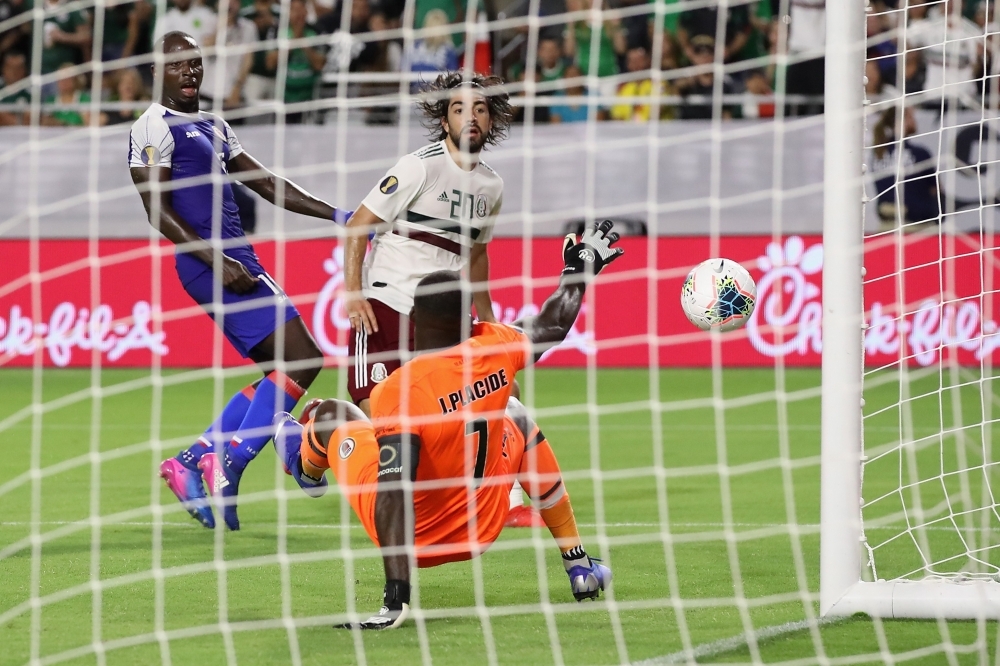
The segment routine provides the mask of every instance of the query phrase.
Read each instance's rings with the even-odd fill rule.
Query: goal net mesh
[[[175,8],[171,2],[0,2],[1,89],[0,206],[0,634],[1,663],[556,663],[689,663],[712,659],[764,663],[890,663],[987,653],[992,635],[983,623],[914,629],[860,618],[831,624],[818,614],[823,172],[823,2],[764,1],[440,3],[284,2]],[[148,224],[125,161],[131,123],[163,91],[148,73],[158,24],[199,33],[207,66],[200,107],[226,117],[246,150],[270,169],[339,207],[354,209],[400,156],[428,143],[417,108],[419,84],[445,65],[501,74],[518,116],[508,139],[483,156],[504,180],[503,206],[490,247],[493,312],[505,323],[535,313],[558,281],[563,234],[604,218],[616,219],[626,254],[599,279],[564,345],[519,377],[522,398],[557,453],[586,549],[614,569],[614,582],[596,602],[575,604],[556,547],[545,529],[508,528],[482,558],[414,572],[413,622],[395,633],[371,636],[331,628],[381,606],[383,559],[336,490],[310,500],[287,478],[269,444],[240,482],[240,532],[208,531],[191,521],[158,476],[159,463],[195,441],[235,393],[259,377],[182,289],[173,268],[173,249]],[[865,445],[862,558],[870,578],[991,577],[997,572],[992,440],[994,320],[995,91],[992,5],[979,28],[975,7],[936,33],[944,3],[873,3],[869,16],[867,135]],[[282,211],[246,192],[240,216],[265,267],[302,314],[328,361],[308,396],[347,398],[349,324],[344,309],[343,227]],[[743,263],[758,282],[758,313],[742,330],[718,336],[691,328],[679,307],[680,284],[694,264],[719,255]]]
[[[871,179],[868,185],[865,296],[867,314],[862,512],[868,576],[872,579],[996,579],[997,559],[994,440],[993,434],[996,266],[995,230],[996,188],[997,30],[992,6],[978,5],[969,13],[957,3],[873,5],[868,17],[868,59],[866,69],[866,135]]]

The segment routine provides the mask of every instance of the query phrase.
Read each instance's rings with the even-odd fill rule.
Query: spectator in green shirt
[[[131,2],[114,3],[114,0],[110,0],[105,7],[103,41],[101,48],[102,61],[109,61],[121,58],[125,44],[128,39],[129,23],[129,15],[132,10]]]
[[[106,62],[117,59],[130,57],[147,51],[142,43],[144,34],[149,32],[149,26],[153,11],[153,6],[149,0],[109,0],[105,8],[102,53],[102,60]],[[146,42],[150,38],[146,34]]]
[[[538,44],[537,63],[540,82],[550,82],[563,78],[565,67],[565,62],[562,56],[562,47],[559,41],[552,37],[540,38]]]
[[[269,52],[261,48],[253,53],[253,62],[243,90],[244,96],[249,104],[255,104],[259,101],[273,99],[276,73],[275,68],[268,65]],[[258,40],[262,42],[267,40],[276,39],[280,15],[277,9],[277,5],[272,4],[271,0],[254,0],[253,4],[243,9],[241,15],[252,20],[257,30]]]
[[[589,21],[572,21],[568,23],[564,36],[564,55],[579,66],[586,76],[596,75],[604,77],[619,73],[618,58],[626,52],[626,36],[619,19],[610,19],[603,22],[598,38],[598,60],[592,68],[591,62],[592,42],[592,29]],[[588,9],[583,0],[567,0],[567,11],[576,12]]]
[[[87,11],[57,11],[65,4],[64,0],[45,0],[45,10],[48,15],[43,22],[43,44],[41,64],[43,74],[54,72],[64,63],[79,64],[91,58],[91,20]]]
[[[550,34],[544,35],[540,33],[539,37],[536,63],[538,74],[535,81],[542,82],[548,82],[563,79],[566,62],[563,56],[563,48],[560,39]],[[520,61],[513,64],[509,69],[508,75],[510,80],[523,80],[525,61]]]
[[[82,75],[67,75],[56,82],[57,94],[44,100],[46,103],[67,104],[84,104],[90,102],[91,98],[89,94],[83,91],[85,80]],[[42,124],[52,126],[85,126],[90,124],[90,112],[85,110],[54,110],[42,116]],[[62,64],[57,71],[72,69],[75,65],[67,62]],[[103,112],[98,120],[100,125],[106,124],[107,119]]]
[[[441,10],[447,15],[449,24],[458,23],[464,21],[464,10],[465,2],[461,0],[416,0],[414,10],[414,27],[418,28],[424,25],[424,21],[428,12],[437,9]],[[457,47],[463,44],[465,35],[463,32],[457,32],[452,35],[453,44]],[[358,2],[367,0],[354,0]]]
[[[325,56],[318,47],[300,47],[288,50],[285,86],[283,98],[287,104],[314,100],[316,83],[325,63]],[[288,39],[299,39],[317,36],[316,32],[307,25],[307,9],[305,0],[291,0],[289,7],[289,25],[287,35]],[[276,69],[279,63],[279,51],[269,52],[267,63],[269,69]],[[302,123],[303,112],[286,114],[286,123]]]

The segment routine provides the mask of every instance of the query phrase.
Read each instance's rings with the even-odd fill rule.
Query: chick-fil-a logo
[[[328,356],[343,357],[348,353],[347,344],[337,344],[338,332],[346,332],[352,330],[345,304],[344,293],[344,253],[342,247],[337,246],[333,250],[330,258],[324,259],[323,270],[329,277],[318,294],[312,320],[312,330],[322,351]],[[544,354],[543,359],[557,350],[573,349],[587,355],[595,354],[593,332],[579,329],[581,319],[585,314],[585,306],[562,343]],[[510,324],[526,317],[538,315],[539,307],[531,302],[518,308],[506,306],[494,301],[493,306],[494,316],[503,323]]]
[[[791,236],[782,244],[768,243],[765,254],[757,259],[758,268],[763,274],[758,282],[758,309],[747,325],[748,338],[757,351],[769,357],[781,357],[796,353],[800,355],[822,352],[822,310],[820,286],[809,279],[817,280],[823,268],[823,250],[821,242],[807,248],[801,237]],[[989,319],[984,321],[978,297],[943,302],[938,298],[921,298],[914,309],[900,317],[879,300],[873,299],[867,317],[864,344],[866,356],[898,356],[905,342],[905,354],[919,365],[928,366],[939,361],[944,350],[951,348],[970,353],[978,360],[991,356],[1000,345],[1000,333],[996,322]],[[788,335],[776,340],[779,331]]]
[[[169,350],[165,343],[166,334],[162,331],[153,332],[150,325],[154,314],[153,308],[147,301],[138,301],[133,305],[131,318],[116,321],[111,306],[102,304],[92,310],[78,307],[69,301],[56,305],[47,321],[36,321],[22,313],[20,305],[13,305],[7,318],[0,317],[0,355],[19,356],[32,356],[40,346],[45,349],[54,365],[64,367],[71,362],[74,350],[90,351],[96,349],[112,362],[119,360],[128,351],[145,349],[156,355],[165,356]]]
[[[313,312],[312,330],[322,351],[328,356],[342,357],[347,355],[347,345],[337,344],[337,331],[349,331],[351,327],[344,299],[344,252],[342,246],[335,246],[331,257],[324,260],[323,269],[329,277],[319,293]]]
[[[747,323],[748,339],[758,352],[769,357],[783,357],[794,352],[803,355],[811,352],[822,353],[822,305],[819,299],[821,291],[819,286],[809,281],[809,276],[819,276],[823,265],[823,250],[821,242],[806,248],[801,236],[790,236],[783,245],[773,242],[768,244],[764,255],[757,259],[757,267],[763,274],[757,285],[757,310]],[[787,337],[775,339],[774,331],[789,332]]]
[[[1000,345],[996,321],[983,320],[978,300],[965,300],[943,304],[933,299],[924,299],[910,316],[901,318],[888,315],[881,303],[873,303],[870,314],[865,339],[865,350],[868,355],[883,354],[898,355],[904,338],[908,347],[907,351],[920,366],[928,366],[937,362],[945,349],[952,348],[972,352],[978,361],[991,356]]]

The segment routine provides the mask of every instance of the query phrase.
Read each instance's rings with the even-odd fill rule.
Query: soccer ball
[[[730,259],[715,258],[704,261],[693,269],[684,280],[681,296],[681,305],[689,321],[700,329],[705,330],[715,329],[724,332],[734,330],[746,324],[754,310],[756,302],[756,284],[746,269]]]

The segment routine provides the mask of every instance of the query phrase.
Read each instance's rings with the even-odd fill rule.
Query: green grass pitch
[[[155,475],[157,462],[193,441],[228,395],[247,383],[250,374],[215,382],[208,371],[166,372],[154,383],[148,371],[44,371],[39,385],[30,371],[0,370],[0,664],[25,664],[33,657],[70,664],[286,664],[413,664],[607,664],[653,660],[699,645],[705,662],[730,662],[853,663],[977,664],[995,661],[997,628],[994,623],[876,622],[859,617],[810,630],[781,631],[751,646],[726,638],[801,621],[817,608],[819,535],[819,372],[788,369],[781,387],[773,370],[726,370],[716,379],[709,370],[611,371],[540,370],[520,377],[525,397],[559,457],[588,552],[608,559],[615,572],[613,595],[598,603],[574,603],[556,551],[545,531],[510,530],[478,561],[419,571],[419,604],[430,617],[419,627],[359,636],[330,628],[333,617],[353,607],[364,613],[380,606],[382,567],[359,525],[334,492],[319,500],[307,499],[280,472],[270,446],[250,468],[242,483],[241,533],[210,532],[194,524]],[[981,567],[1000,562],[991,549],[1000,527],[982,501],[990,485],[992,431],[980,424],[992,418],[993,386],[964,371],[957,376],[915,373],[901,408],[898,381],[866,388],[866,449],[875,456],[866,469],[869,532],[881,578],[902,575],[919,568],[921,552],[903,529],[917,502],[932,529],[922,532],[929,555],[945,571],[969,566],[960,535],[980,550]],[[323,372],[310,395],[337,395],[338,374]],[[894,449],[901,423],[912,424],[912,445],[902,455]],[[33,498],[38,493],[41,543],[30,541]],[[35,440],[43,477],[35,484],[28,477]],[[726,409],[713,409],[713,381],[720,382]],[[38,417],[23,414],[35,396],[46,408]],[[37,580],[43,605],[30,607],[32,580]],[[87,392],[97,381],[105,389],[99,401]],[[90,452],[103,453],[100,465],[91,464]],[[914,470],[926,482],[909,485]],[[588,396],[602,409],[588,413]],[[664,409],[650,410],[654,393]]]

